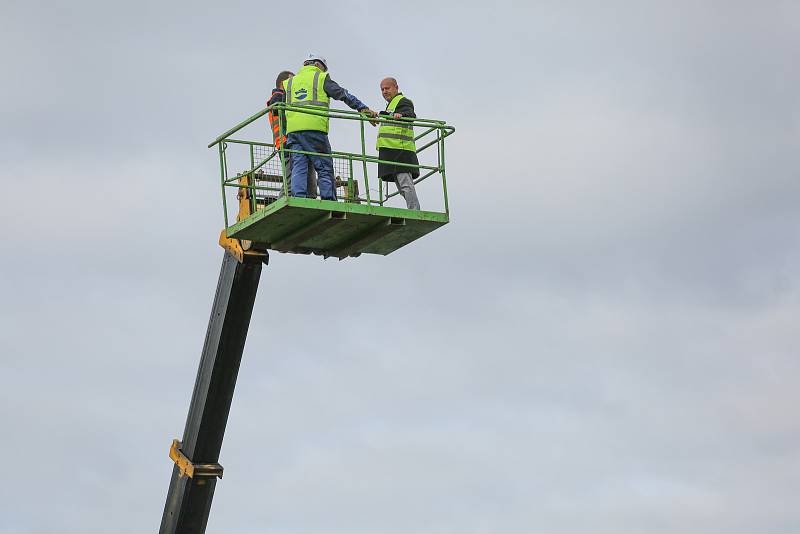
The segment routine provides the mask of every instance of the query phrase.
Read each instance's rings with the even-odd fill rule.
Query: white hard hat
[[[322,63],[325,67],[327,70],[327,63],[326,59],[318,54],[312,53],[310,53],[305,61],[318,61]]]

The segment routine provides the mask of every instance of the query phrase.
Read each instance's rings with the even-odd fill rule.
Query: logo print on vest
[[[307,90],[303,88],[300,89],[295,91],[294,94],[296,100],[303,100],[308,96],[307,94]]]

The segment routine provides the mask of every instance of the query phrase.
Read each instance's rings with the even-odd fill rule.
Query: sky
[[[221,455],[226,477],[217,485],[207,533],[342,534],[376,533],[724,534],[800,532],[800,389],[800,282],[800,3],[788,1],[431,2],[270,4],[251,2],[55,2],[0,0],[0,221],[4,230],[0,283],[0,534],[136,533],[157,531],[172,469],[167,448],[183,429],[223,254],[216,241],[223,224],[216,151],[205,148],[216,136],[263,107],[278,71],[297,68],[310,51],[327,57],[332,78],[375,109],[383,105],[378,82],[393,75],[421,117],[446,120],[456,128],[446,151],[451,224],[390,255],[336,261],[274,253],[263,272]],[[331,129],[333,148],[350,143],[345,129]]]

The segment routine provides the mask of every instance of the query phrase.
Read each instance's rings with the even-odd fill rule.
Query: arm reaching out
[[[356,97],[340,86],[328,76],[325,79],[323,87],[326,93],[330,98],[344,102],[347,106],[356,111],[369,110],[368,106],[367,106]]]

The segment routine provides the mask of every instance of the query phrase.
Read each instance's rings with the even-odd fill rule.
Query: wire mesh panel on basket
[[[280,157],[272,147],[253,145],[253,159],[256,166],[267,160],[254,174],[254,184],[257,188],[255,191],[256,209],[262,208],[272,203],[283,195],[283,172]]]
[[[358,202],[358,184],[355,179],[351,180],[350,163],[347,158],[333,157],[333,164],[337,199],[351,202]]]
[[[272,147],[266,146],[252,145],[254,166],[258,168],[254,174],[256,209],[262,209],[284,195],[283,182],[283,170],[279,154]],[[359,183],[351,178],[351,162],[345,157],[333,156],[332,159],[336,193],[337,197],[340,201],[359,202]],[[308,196],[312,198],[319,198],[319,190],[308,191]],[[314,168],[310,166],[309,171],[316,175]],[[286,157],[291,157],[287,152]]]

